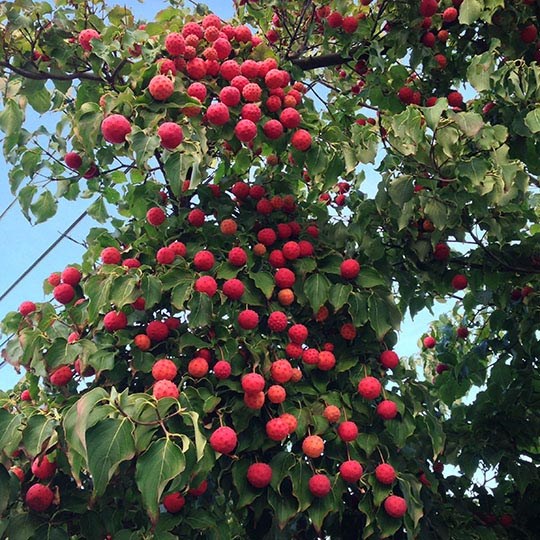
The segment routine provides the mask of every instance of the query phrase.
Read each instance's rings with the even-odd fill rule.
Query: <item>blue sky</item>
[[[55,218],[34,227],[23,217],[17,203],[0,220],[0,253],[2,253],[2,270],[0,274],[0,295],[4,292],[58,237],[87,207],[88,201],[61,203]],[[23,300],[44,301],[48,299],[43,293],[42,286],[43,281],[51,272],[60,271],[67,265],[81,260],[84,248],[75,242],[66,238],[4,299],[0,303],[0,320],[8,311],[15,310]],[[417,343],[418,337],[427,330],[428,324],[432,317],[428,315],[416,317],[414,323],[406,321],[397,351],[403,355],[413,354],[418,350]],[[131,8],[136,16],[143,20],[151,20],[158,10],[169,4],[163,1],[139,2],[135,0],[126,0],[121,3]],[[0,216],[14,199],[9,190],[7,175],[7,166],[0,155]],[[232,1],[215,0],[205,2],[215,13],[225,19],[229,19],[233,13]],[[0,370],[0,388],[6,389],[12,387],[19,377],[11,367],[7,366]],[[69,235],[75,240],[82,241],[95,223],[89,218],[85,218]],[[36,127],[47,120],[36,117],[30,127]]]

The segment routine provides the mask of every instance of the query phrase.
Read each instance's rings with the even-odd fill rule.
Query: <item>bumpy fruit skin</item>
[[[457,328],[457,336],[462,339],[464,339],[468,337],[469,333],[469,329],[465,327],[461,326]]]
[[[202,276],[195,281],[195,290],[199,292],[203,293],[209,296],[209,297],[213,297],[217,291],[217,283],[213,277],[209,276]]]
[[[382,352],[379,359],[381,364],[388,369],[395,369],[399,363],[399,356],[393,350],[387,350]]]
[[[171,79],[164,75],[155,75],[150,81],[148,88],[149,92],[154,99],[158,101],[164,101],[168,99],[174,92],[174,85]]]
[[[171,493],[167,495],[163,498],[163,505],[166,510],[170,513],[174,514],[179,512],[183,508],[185,504],[185,497],[179,492],[174,492],[176,493]]]
[[[101,252],[100,257],[104,265],[105,264],[118,265],[122,259],[121,254],[117,248],[113,247],[106,247]]]
[[[28,490],[25,497],[25,501],[30,510],[38,512],[42,512],[48,509],[52,504],[54,497],[54,493],[49,487],[42,484],[33,484]]]
[[[181,33],[174,32],[170,32],[165,39],[165,47],[168,53],[172,56],[180,56],[184,54],[185,50],[185,40]]]
[[[397,478],[395,470],[391,465],[384,463],[377,466],[375,470],[375,476],[378,481],[383,484],[387,485],[391,485]]]
[[[245,288],[243,284],[238,278],[233,278],[228,280],[224,283],[222,288],[223,292],[229,299],[234,300],[239,300],[242,296],[244,294]]]
[[[258,314],[254,311],[250,309],[246,309],[239,313],[238,318],[238,322],[241,328],[245,330],[253,330],[258,326],[259,322],[259,318]]]
[[[149,224],[155,226],[159,226],[165,221],[166,217],[165,212],[159,207],[152,207],[147,211],[146,218]]]
[[[65,365],[56,369],[49,377],[49,379],[52,385],[60,387],[67,385],[71,380],[73,375],[72,371],[70,367]]]
[[[334,368],[336,361],[335,355],[329,351],[321,351],[319,354],[319,360],[317,365],[318,369],[324,371],[328,371]]]
[[[311,435],[306,437],[302,443],[302,449],[305,455],[312,458],[316,458],[321,456],[324,451],[324,441],[320,436],[316,435]]]
[[[151,347],[151,341],[149,337],[145,334],[139,334],[134,337],[134,343],[137,348],[143,351],[148,351]]]
[[[152,321],[147,324],[146,333],[151,340],[155,342],[163,341],[168,338],[169,333],[169,329],[167,325],[163,322],[159,321]]]
[[[71,285],[76,286],[80,281],[82,277],[81,272],[77,268],[73,267],[66,267],[61,274],[61,278],[63,282]]]
[[[42,457],[38,457],[32,462],[31,469],[33,475],[37,478],[41,480],[47,480],[53,477],[56,471],[57,467],[56,463],[49,460],[47,455]]]
[[[360,380],[358,384],[358,391],[364,399],[372,400],[378,398],[382,390],[382,386],[380,382],[377,378],[371,376],[367,376]]]
[[[271,331],[276,332],[283,332],[287,328],[288,322],[286,314],[280,311],[276,311],[271,313],[268,319],[268,325]]]
[[[208,271],[214,266],[215,260],[214,255],[209,251],[205,250],[201,250],[195,254],[193,261],[196,270],[201,271]]]
[[[26,316],[30,315],[32,313],[36,310],[36,306],[34,302],[29,301],[25,301],[20,304],[20,305],[18,309],[21,314],[21,315]]]
[[[353,441],[357,438],[358,434],[358,427],[354,422],[350,421],[345,421],[339,425],[337,429],[339,437],[345,442],[349,442]]]
[[[311,146],[312,142],[312,138],[309,132],[303,129],[298,129],[293,135],[291,139],[291,145],[296,149],[300,151],[307,151]]]
[[[385,420],[391,420],[395,418],[398,414],[398,410],[397,406],[393,401],[389,400],[384,400],[378,404],[376,411],[379,416]]]
[[[251,120],[247,119],[241,119],[235,127],[234,132],[237,138],[242,142],[246,143],[252,141],[257,135],[257,127],[255,123]]]
[[[129,120],[120,114],[112,114],[104,119],[101,125],[101,132],[106,141],[115,144],[122,144],[126,141],[126,137],[132,130]]]
[[[217,126],[221,126],[225,124],[229,121],[230,117],[229,108],[225,104],[221,103],[214,103],[209,106],[206,113],[207,118],[209,123]]]
[[[168,359],[161,359],[156,361],[152,367],[152,375],[155,380],[168,380],[172,381],[176,377],[177,373],[177,368],[175,364],[172,360]]]
[[[341,416],[341,412],[340,410],[337,406],[333,405],[327,405],[323,412],[323,416],[331,423],[335,423],[338,422]]]
[[[201,209],[197,208],[190,211],[187,218],[191,226],[197,227],[201,227],[204,225],[206,217],[205,213]]]
[[[295,416],[289,413],[282,413],[279,418],[283,420],[288,426],[289,434],[291,434],[295,432],[298,426],[298,422]]]
[[[179,391],[177,386],[169,380],[164,379],[156,381],[153,387],[153,395],[157,400],[168,397],[178,399],[179,395]]]
[[[200,357],[196,357],[189,362],[188,367],[188,372],[192,377],[197,378],[202,378],[208,373],[209,369],[208,361],[204,358]]]
[[[355,483],[359,481],[363,473],[363,467],[358,461],[354,460],[349,460],[340,464],[340,475],[344,481],[351,483]]]
[[[318,498],[322,498],[329,494],[331,490],[331,484],[329,479],[326,475],[322,474],[315,474],[309,479],[308,486],[311,493]]]
[[[452,279],[451,283],[452,287],[456,290],[462,290],[466,288],[468,284],[468,281],[466,277],[462,274],[456,274]]]
[[[463,97],[460,92],[454,91],[455,92],[450,92],[447,97],[449,105],[452,107],[460,107],[463,103]]]
[[[105,315],[103,320],[104,326],[107,331],[112,332],[126,328],[128,322],[126,314],[121,311],[111,311]]]
[[[253,394],[245,393],[243,398],[244,402],[248,408],[252,409],[257,410],[262,408],[265,402],[265,393],[263,391]]]
[[[423,344],[424,348],[429,349],[434,348],[436,344],[436,341],[434,337],[430,336],[426,336],[423,340]]]
[[[272,379],[276,382],[282,384],[287,382],[291,380],[292,374],[292,366],[288,360],[281,359],[281,360],[274,361],[271,365],[270,372]]]
[[[267,395],[270,402],[275,404],[279,404],[284,402],[286,398],[286,390],[280,385],[272,385],[268,388]]]
[[[78,41],[83,50],[87,51],[91,51],[92,47],[91,40],[94,39],[100,39],[100,34],[94,29],[86,29],[81,31],[78,37]]]
[[[73,152],[68,152],[64,157],[64,161],[67,167],[74,170],[78,170],[82,165],[83,160],[82,160],[81,156],[77,153],[72,151]]]
[[[319,351],[316,349],[312,348],[308,348],[302,352],[302,360],[305,364],[312,365],[317,365],[319,362],[320,357],[319,356]]]
[[[235,431],[231,428],[227,426],[222,426],[224,427],[217,428],[212,434],[209,439],[210,446],[217,452],[224,454],[230,454],[235,448],[237,444],[237,435]]]
[[[246,393],[253,394],[257,393],[264,390],[265,384],[265,380],[263,376],[259,374],[255,373],[250,373],[243,376],[241,380],[241,384],[243,389]]]
[[[340,270],[341,276],[345,279],[352,280],[350,279],[355,279],[358,275],[360,271],[360,264],[356,260],[352,259],[346,259],[341,263]]]
[[[225,360],[219,360],[213,367],[213,371],[216,377],[221,380],[226,379],[230,376],[232,371],[231,364]]]
[[[273,418],[266,423],[266,432],[269,438],[275,441],[281,441],[285,439],[289,434],[289,427],[287,422],[280,418]]]
[[[240,267],[244,266],[247,262],[247,254],[242,248],[238,247],[234,247],[229,251],[228,256],[228,260],[232,265],[236,267]]]
[[[20,397],[21,401],[31,401],[32,398],[31,397],[30,391],[27,389],[26,389],[22,391]]]
[[[179,146],[182,142],[184,138],[182,128],[177,124],[173,122],[163,122],[159,127],[157,133],[161,141],[161,145],[166,149],[173,150]]]
[[[272,469],[268,464],[264,463],[254,463],[249,466],[247,472],[247,479],[250,484],[254,487],[259,488],[263,488],[269,485],[271,481],[272,477]]]
[[[165,247],[159,249],[156,254],[156,260],[158,264],[169,265],[173,263],[176,257],[176,253],[171,248]]]
[[[308,334],[308,329],[302,324],[295,324],[290,327],[288,331],[288,336],[292,343],[296,344],[301,345],[307,340]]]
[[[386,512],[389,516],[394,518],[399,519],[404,516],[407,511],[407,505],[405,500],[401,497],[395,495],[391,495],[385,499],[384,504],[384,508]]]

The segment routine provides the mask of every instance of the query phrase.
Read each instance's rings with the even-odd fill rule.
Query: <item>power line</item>
[[[0,297],[0,302],[32,271],[51,251],[55,249],[58,244],[87,216],[87,209],[62,233],[34,262],[8,287],[8,288]]]
[[[0,219],[1,221],[4,217],[15,204],[17,202],[17,198],[14,198],[10,204],[4,209],[0,215]]]

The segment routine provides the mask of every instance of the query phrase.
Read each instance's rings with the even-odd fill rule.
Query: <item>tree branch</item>
[[[4,68],[9,70],[28,79],[35,80],[56,80],[61,81],[84,80],[89,80],[99,82],[104,82],[102,78],[89,71],[81,72],[77,72],[69,74],[54,74],[49,72],[39,71],[31,71],[14,66],[6,61],[0,61],[0,68]]]

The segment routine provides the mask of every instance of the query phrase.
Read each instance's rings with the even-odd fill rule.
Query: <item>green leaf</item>
[[[171,295],[171,302],[173,306],[179,310],[183,310],[185,307],[185,303],[191,295],[193,288],[193,282],[190,280],[181,280],[173,289]]]
[[[367,288],[372,288],[378,286],[386,286],[386,280],[381,276],[379,272],[372,268],[363,267],[357,279],[357,281],[362,287]]]
[[[304,284],[304,291],[309,302],[314,312],[317,312],[322,305],[328,300],[329,291],[331,284],[327,277],[320,273],[314,274],[308,277]]]
[[[270,273],[261,271],[262,272],[254,272],[249,274],[255,283],[256,287],[261,290],[267,299],[271,299],[275,286],[275,282],[273,277]]]
[[[139,295],[137,288],[138,287],[139,279],[135,276],[125,275],[116,277],[111,287],[110,296],[110,301],[119,309],[128,304],[130,304],[136,300]]]
[[[37,414],[29,418],[23,434],[23,445],[30,456],[35,456],[42,452],[43,446],[52,436],[55,431],[56,422],[44,415]]]
[[[142,278],[141,285],[141,289],[142,295],[145,299],[145,305],[146,309],[150,308],[160,301],[162,294],[162,285],[160,280],[150,275],[146,275]]]
[[[368,318],[368,303],[367,296],[357,292],[353,292],[350,296],[348,301],[349,309],[349,313],[351,317],[353,324],[358,327],[362,326],[367,322]]]
[[[105,202],[103,197],[99,197],[89,206],[87,211],[88,215],[100,223],[105,223],[109,217],[109,214],[106,207]]]
[[[232,474],[233,482],[237,490],[239,497],[237,505],[239,509],[251,504],[264,490],[255,488],[247,481],[247,469],[251,464],[248,459],[243,459],[235,462],[232,467]]]
[[[7,99],[4,104],[3,108],[0,112],[0,128],[8,137],[13,135],[17,138],[23,122],[23,111],[13,99]]]
[[[146,452],[138,458],[136,467],[135,478],[137,485],[142,497],[143,504],[149,516],[153,523],[157,521],[159,514],[159,502],[167,483],[184,471],[186,464],[184,455],[180,447],[173,442],[168,438],[164,438],[153,442]]]
[[[482,13],[483,3],[478,0],[464,0],[460,7],[459,12],[459,22],[462,24],[467,25],[471,24],[480,18],[480,16]]]
[[[469,137],[474,138],[480,131],[484,125],[483,117],[480,114],[472,112],[462,112],[456,113],[450,112],[449,115],[456,123],[463,132]]]
[[[407,175],[403,175],[393,180],[389,185],[388,190],[390,197],[395,204],[401,207],[414,196],[414,187],[413,182],[411,177]]]
[[[6,469],[3,464],[0,464],[0,515],[2,515],[7,507],[10,497],[10,475]]]
[[[30,208],[32,212],[36,218],[36,223],[40,223],[45,221],[55,215],[57,208],[57,201],[49,190],[45,190],[38,198],[35,203],[31,204]]]
[[[273,509],[280,528],[283,529],[287,523],[298,511],[298,503],[292,496],[284,496],[271,489],[268,494],[268,502]]]
[[[133,458],[135,454],[135,446],[132,432],[133,426],[127,418],[108,418],[101,421],[87,431],[86,436],[88,451],[88,467],[93,480],[93,492],[96,497],[102,496],[110,480],[116,471],[120,463]]]
[[[536,107],[536,108],[528,113],[525,118],[525,123],[529,129],[533,134],[540,132],[540,107]]]
[[[183,414],[188,415],[191,419],[194,430],[196,452],[197,456],[197,460],[200,461],[203,457],[207,441],[206,437],[202,433],[200,429],[199,422],[199,416],[198,412],[186,410]]]
[[[149,135],[138,128],[134,128],[130,136],[131,146],[135,152],[137,165],[142,168],[144,168],[149,160],[154,157],[155,152],[160,146],[160,138],[156,135]]]
[[[88,279],[84,285],[84,291],[89,300],[88,305],[88,315],[90,320],[95,320],[97,316],[100,312],[108,312],[110,309],[110,300],[109,302],[110,292],[114,276],[110,275],[104,278],[102,275],[94,275]]]
[[[352,285],[348,284],[343,284],[337,283],[332,285],[329,291],[329,299],[330,303],[334,306],[335,311],[337,311],[343,307],[346,304],[353,289]]]
[[[389,316],[386,304],[379,296],[371,295],[368,302],[369,318],[370,324],[376,334],[378,340],[381,341],[392,327],[392,326],[389,322]]]
[[[320,498],[315,498],[307,512],[311,520],[316,531],[320,532],[322,528],[325,517],[334,510],[339,507],[340,503],[332,490],[327,496]]]
[[[35,111],[41,114],[45,113],[50,109],[51,105],[51,96],[47,89],[44,86],[40,89],[35,89],[26,95],[29,103]]]
[[[212,300],[208,295],[198,292],[194,292],[192,298],[188,303],[188,307],[190,311],[188,318],[190,328],[208,326],[212,321]]]
[[[0,451],[4,452],[9,458],[18,447],[22,437],[22,433],[20,427],[23,420],[23,414],[12,414],[4,409],[0,409]]]

